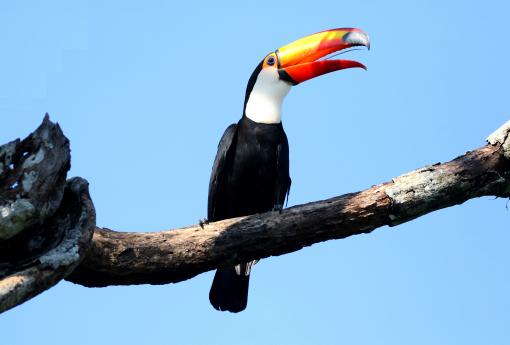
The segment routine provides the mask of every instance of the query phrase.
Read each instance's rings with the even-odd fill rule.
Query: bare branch
[[[28,262],[2,262],[0,277],[0,313],[26,301],[54,285],[71,273],[83,258],[90,244],[90,240],[95,226],[95,211],[88,192],[88,183],[80,178],[75,178],[68,181],[63,197],[61,206],[51,218],[40,227],[47,229],[47,233],[60,233],[64,236],[53,248]]]
[[[63,134],[59,126],[51,122],[47,113],[42,123],[37,130],[22,141],[18,139],[0,147],[0,242],[7,240],[34,225],[40,224],[48,217],[54,214],[61,202],[66,179],[66,174],[70,166],[70,154],[69,141]]]
[[[363,191],[289,208],[280,213],[274,212],[226,220],[204,225],[153,233],[139,233],[117,232],[96,227],[90,252],[80,266],[66,280],[91,287],[136,284],[161,284],[178,282],[215,268],[249,260],[288,253],[319,242],[368,232],[385,225],[394,226],[439,209],[462,203],[472,198],[490,195],[505,197],[510,196],[510,161],[505,156],[508,143],[508,125],[496,132],[499,139],[483,147],[465,154],[447,163],[424,167]]]
[[[217,267],[288,253],[319,242],[368,232],[385,225],[394,226],[439,209],[462,203],[472,198],[490,195],[501,197],[510,197],[510,124],[506,124],[488,138],[488,145],[467,153],[447,163],[424,167],[363,191],[294,207],[278,212],[272,212],[154,233],[136,233],[118,232],[95,227],[95,212],[88,193],[86,181],[78,178],[69,181],[64,193],[62,187],[69,164],[69,144],[57,125],[52,124],[46,116],[42,125],[36,132],[22,142],[18,140],[0,147],[0,312],[21,303],[50,287],[65,277],[70,281],[87,286],[142,284],[162,284],[182,281]],[[15,204],[23,199],[32,206],[20,211]],[[91,244],[90,239],[93,229],[94,233]]]
[[[510,120],[509,120],[487,138],[487,142],[493,145],[495,145],[499,144],[503,147],[505,157],[510,158],[510,140],[508,140],[508,136],[510,132]]]
[[[0,147],[0,312],[7,310],[27,300],[52,286],[72,272],[82,259],[89,246],[95,224],[95,214],[93,205],[88,192],[88,183],[80,177],[65,181],[70,165],[70,153],[69,142],[57,124],[51,122],[47,113],[38,129],[22,141],[18,139]]]

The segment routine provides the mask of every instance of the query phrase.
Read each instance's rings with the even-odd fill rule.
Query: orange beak
[[[324,74],[343,69],[357,67],[367,69],[364,65],[358,62],[349,60],[335,60],[327,59],[328,55],[353,47],[360,46],[370,47],[369,37],[363,31],[353,28],[340,28],[320,32],[307,36],[282,47],[276,50],[278,65],[278,70],[280,78],[294,85]]]

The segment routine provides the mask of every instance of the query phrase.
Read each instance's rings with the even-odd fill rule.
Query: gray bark
[[[32,226],[40,224],[48,217],[55,213],[61,202],[66,179],[66,174],[70,166],[70,154],[69,141],[63,134],[58,124],[52,124],[47,113],[39,128],[22,141],[17,139],[0,147],[0,244]]]
[[[62,238],[48,251],[29,261],[2,262],[2,272],[0,276],[0,313],[26,301],[56,284],[74,270],[83,258],[89,247],[95,226],[95,214],[93,205],[88,192],[88,183],[80,178],[75,178],[68,181],[64,192],[62,204],[55,214],[41,226],[55,233],[62,234]]]
[[[72,272],[84,256],[90,244],[95,224],[95,214],[93,205],[88,193],[88,183],[80,177],[65,181],[70,165],[70,154],[69,141],[63,134],[58,124],[52,123],[47,114],[39,128],[23,140],[18,139],[0,147],[0,313],[29,299],[52,286]]]

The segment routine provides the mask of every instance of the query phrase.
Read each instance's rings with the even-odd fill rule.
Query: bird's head
[[[366,69],[364,65],[356,61],[332,59],[338,53],[348,48],[359,46],[370,47],[369,37],[363,31],[353,28],[340,28],[320,32],[305,37],[286,45],[267,55],[257,66],[249,80],[246,91],[244,113],[248,118],[260,123],[279,123],[281,119],[281,107],[283,100],[292,86],[324,74],[343,69],[357,67]]]

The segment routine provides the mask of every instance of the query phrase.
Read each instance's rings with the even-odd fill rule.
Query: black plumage
[[[218,146],[218,151],[213,166],[209,187],[208,210],[208,220],[213,221],[264,212],[282,208],[290,188],[291,180],[289,176],[289,151],[287,139],[281,123],[275,124],[266,124],[254,122],[244,115],[237,124],[233,124],[228,127],[222,137]],[[217,269],[209,296],[211,304],[217,309],[238,312],[246,309],[249,280],[249,275],[252,263],[241,263],[237,267]]]

